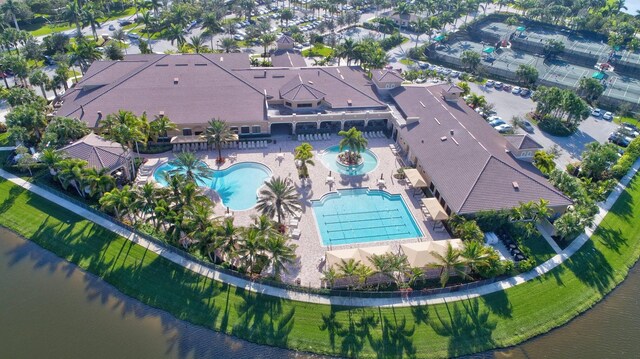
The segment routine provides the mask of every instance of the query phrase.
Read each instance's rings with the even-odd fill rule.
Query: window
[[[292,106],[291,102],[287,102],[289,101],[285,102],[285,106],[292,107]]]
[[[429,188],[431,191],[433,193],[435,189],[435,186],[433,182],[431,182],[429,186]]]
[[[261,127],[259,126],[252,126],[252,130],[251,132],[255,134],[257,134],[261,133]]]
[[[248,126],[242,126],[241,129],[241,133],[244,134],[249,134],[250,132],[250,127]]]
[[[392,89],[396,87],[396,84],[390,83],[388,84],[386,84],[385,87],[389,89]]]
[[[439,199],[440,199],[440,194],[438,190],[435,190],[434,196]]]
[[[238,127],[230,127],[230,131],[235,134],[238,134],[239,130]]]
[[[185,128],[182,130],[183,136],[191,136],[192,134],[192,129],[190,128]]]
[[[313,104],[311,103],[301,103],[296,106],[299,108],[309,108],[313,106]]]
[[[445,207],[446,204],[445,203],[444,199],[441,197],[440,196],[439,203],[443,206],[441,207]]]
[[[320,106],[321,105],[321,101],[318,101],[317,104],[317,106]]]

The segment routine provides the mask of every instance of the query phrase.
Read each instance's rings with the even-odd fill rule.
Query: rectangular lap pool
[[[317,200],[312,200],[312,207],[323,245],[341,245],[357,243],[421,237],[422,233],[400,194],[391,195],[387,191],[363,189],[346,189],[330,193]]]

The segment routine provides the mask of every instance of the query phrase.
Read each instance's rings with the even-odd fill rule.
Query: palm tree
[[[340,277],[339,273],[334,269],[334,266],[323,272],[323,279],[327,281],[329,283],[329,287],[333,287],[335,280],[339,279]]]
[[[269,238],[278,234],[277,230],[274,227],[273,222],[268,216],[264,215],[260,215],[255,218],[254,222],[250,227],[254,229],[261,235],[265,238]]]
[[[103,194],[111,190],[115,187],[116,183],[114,178],[110,175],[107,168],[102,168],[98,170],[94,168],[89,168],[85,170],[84,176],[85,176],[87,180],[87,186],[84,190],[92,196],[97,195],[101,198]]]
[[[309,178],[308,167],[306,166],[310,165],[314,166],[315,164],[313,160],[312,161],[313,156],[312,152],[313,148],[311,144],[305,142],[294,149],[295,160],[299,161],[300,165],[300,176],[304,178]]]
[[[259,232],[254,229],[249,229],[244,231],[243,238],[239,245],[238,254],[241,260],[244,264],[246,268],[247,272],[251,274],[254,266],[256,262],[258,256],[262,251],[264,247],[264,237],[260,236]]]
[[[461,254],[472,271],[477,273],[478,267],[484,267],[488,265],[488,261],[490,254],[489,249],[483,245],[480,241],[474,240],[469,240],[464,243],[464,247]]]
[[[263,57],[267,57],[268,51],[268,47],[272,44],[273,44],[276,39],[275,34],[267,33],[260,36],[259,40],[260,44],[264,47]]]
[[[120,143],[123,147],[131,149],[135,144],[138,154],[137,146],[138,142],[146,144],[148,137],[148,128],[149,124],[146,120],[145,113],[142,117],[138,117],[130,111],[120,110],[116,113],[107,115],[106,118],[99,123],[99,130],[101,134],[105,139]]]
[[[276,214],[278,224],[281,224],[286,215],[292,215],[301,210],[301,207],[296,189],[285,180],[280,177],[273,177],[265,184],[266,188],[260,191],[260,197],[257,203],[256,209],[271,218]]]
[[[238,48],[237,42],[234,38],[230,37],[225,37],[220,40],[220,45],[226,54]]]
[[[444,256],[434,251],[430,252],[439,261],[433,264],[433,266],[440,269],[440,282],[443,288],[444,288],[449,280],[452,271],[464,278],[469,278],[465,270],[465,262],[460,251],[452,247],[451,243],[447,243],[447,251]]]
[[[16,30],[20,31],[16,14],[20,11],[18,7],[19,7],[18,2],[17,0],[7,0],[0,6],[0,10],[7,16],[11,18],[14,24]]]
[[[477,93],[471,93],[470,97],[468,101],[470,106],[473,108],[481,108],[485,106],[486,106],[487,102],[486,98],[484,96],[476,94]]]
[[[177,125],[170,120],[168,116],[164,115],[156,115],[153,121],[149,122],[150,132],[151,137],[156,143],[159,137],[168,137],[168,132],[177,129]]]
[[[358,278],[358,283],[360,288],[364,287],[368,278],[375,274],[374,270],[369,267],[365,265],[360,265],[357,269],[355,274]]]
[[[410,14],[415,11],[414,10],[413,5],[407,2],[399,2],[396,6],[396,7],[393,14],[395,15],[399,15],[400,17],[405,16]],[[400,20],[399,23],[399,28],[401,31],[402,25],[402,20]]]
[[[155,214],[155,210],[157,207],[160,197],[160,191],[156,188],[154,184],[150,182],[146,182],[141,186],[136,189],[137,194],[136,198],[137,202],[137,206],[143,214],[147,216],[153,220],[154,228],[157,224],[157,218]]]
[[[76,28],[77,34],[81,34],[81,27],[80,23],[82,22],[83,16],[83,11],[79,2],[79,0],[71,0],[66,6],[62,16],[69,24],[75,24]]]
[[[294,262],[297,257],[295,253],[296,245],[288,245],[286,238],[280,235],[275,235],[267,238],[264,249],[269,255],[268,261],[272,268],[275,278],[279,279],[281,271],[282,272],[288,273],[286,265]]]
[[[214,35],[223,31],[220,21],[220,17],[216,12],[206,13],[202,23],[202,27],[205,31],[206,36],[209,36],[211,42],[210,46],[212,50],[214,47],[213,41]]]
[[[208,126],[205,132],[205,137],[208,143],[215,145],[216,149],[218,153],[218,157],[216,161],[223,164],[224,160],[221,153],[222,144],[226,142],[232,141],[237,139],[236,134],[232,132],[226,122],[218,119],[213,119],[208,122]]]
[[[368,144],[368,140],[362,136],[362,131],[357,130],[354,126],[347,131],[341,131],[337,134],[343,137],[339,144],[339,150],[341,151],[347,147],[350,150],[347,154],[348,162],[355,165],[359,157],[360,152],[364,151]]]
[[[347,65],[350,65],[352,60],[355,58],[356,54],[356,43],[353,39],[349,38],[347,38],[341,45],[342,49],[341,56],[345,58],[347,62]]]
[[[237,251],[238,243],[239,239],[240,229],[235,226],[232,218],[227,218],[223,223],[221,230],[221,234],[224,239],[222,243],[219,247],[222,253],[223,259],[230,262],[237,256]]]
[[[51,148],[47,148],[42,151],[40,161],[46,165],[49,169],[50,174],[53,176],[57,175],[56,167],[58,163],[67,157],[66,153],[64,152],[57,151]]]
[[[183,46],[186,41],[184,33],[183,27],[177,24],[173,24],[165,30],[164,36],[169,40],[172,46],[176,41],[179,49]]]
[[[90,131],[85,122],[80,121],[73,118],[65,117],[54,117],[49,123],[46,128],[46,133],[55,134],[55,144],[60,146],[65,145],[72,141],[74,141],[90,133]]]
[[[82,8],[82,20],[84,26],[89,25],[93,34],[95,42],[98,40],[97,32],[97,28],[101,26],[98,18],[104,17],[104,13],[96,6],[92,2]]]
[[[29,78],[29,82],[34,86],[39,86],[41,90],[43,98],[47,99],[47,96],[45,90],[45,86],[49,80],[47,74],[43,71],[39,69],[35,69],[30,75]]]
[[[87,41],[87,40],[83,38],[79,38],[75,44],[70,45],[70,48],[69,52],[74,63],[77,61],[80,65],[81,70],[84,75],[89,66],[93,61],[98,60],[102,58],[102,53],[97,47],[96,42]]]
[[[195,52],[198,54],[201,52],[206,51],[208,50],[208,46],[204,44],[204,39],[199,35],[194,35],[189,38],[189,43]]]
[[[176,155],[174,159],[168,162],[175,168],[169,171],[169,175],[173,175],[183,173],[185,176],[186,180],[196,183],[198,182],[203,183],[206,179],[210,179],[213,174],[211,169],[193,152],[181,152]]]
[[[542,198],[540,198],[538,202],[533,202],[532,205],[532,211],[534,215],[534,221],[535,221],[540,218],[546,218],[551,215],[552,211],[549,207],[549,201]]]
[[[102,209],[107,210],[113,211],[117,219],[121,221],[123,217],[128,211],[131,206],[135,200],[134,193],[128,185],[124,185],[122,189],[115,188],[112,190],[104,194],[99,200]]]
[[[70,158],[59,161],[56,166],[57,176],[62,186],[66,190],[70,184],[73,186],[81,197],[85,197],[84,191],[82,191],[82,185],[84,173],[84,170],[88,163],[86,161]]]
[[[338,264],[338,268],[341,277],[350,278],[357,275],[360,266],[362,266],[361,262],[352,258],[346,261],[344,259]],[[349,288],[351,285],[351,280],[349,283]]]

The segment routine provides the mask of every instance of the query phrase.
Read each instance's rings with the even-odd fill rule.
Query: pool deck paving
[[[402,166],[398,159],[391,151],[389,146],[393,141],[386,138],[369,138],[369,148],[378,158],[378,166],[371,172],[361,176],[349,176],[339,174],[325,166],[319,158],[318,153],[329,147],[337,145],[339,141],[338,135],[333,135],[331,140],[309,141],[314,148],[314,166],[309,166],[309,179],[303,182],[298,178],[294,160],[294,149],[302,143],[287,136],[275,136],[276,143],[271,143],[265,148],[239,149],[223,149],[222,154],[227,160],[221,167],[215,164],[217,151],[203,151],[197,152],[212,169],[225,169],[239,162],[259,162],[269,167],[275,176],[290,178],[301,197],[302,215],[297,226],[301,233],[299,239],[290,239],[290,242],[297,245],[298,261],[288,269],[288,273],[283,274],[283,281],[289,283],[299,282],[302,286],[320,287],[326,250],[377,246],[390,244],[396,250],[400,244],[420,241],[446,239],[451,238],[447,232],[433,230],[433,222],[427,220],[421,210],[420,198],[413,195],[413,189],[408,187],[407,182],[393,179],[393,174]],[[323,246],[311,206],[311,200],[315,200],[330,192],[345,188],[363,188],[379,189],[377,183],[383,174],[386,187],[382,189],[392,194],[401,194],[423,235],[423,237],[345,245]],[[235,225],[249,226],[259,214],[254,208],[243,211],[232,211]],[[173,158],[173,154],[165,154],[159,155],[144,155],[157,160],[156,167]],[[219,216],[224,216],[227,208],[217,203],[213,213]],[[325,182],[330,172],[336,183],[332,185]],[[230,154],[236,154],[236,160],[232,161],[228,159]],[[280,159],[277,155],[281,153],[285,156]],[[289,224],[288,217],[284,224]]]

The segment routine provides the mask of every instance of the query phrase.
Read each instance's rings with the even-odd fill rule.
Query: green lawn
[[[410,59],[404,58],[405,59],[401,59],[399,62],[407,66],[411,66],[415,64],[415,61],[414,61]]]
[[[636,126],[640,125],[640,121],[638,119],[631,117],[627,117],[615,116],[613,122],[619,124],[623,123],[624,122],[629,123]]]
[[[307,351],[347,356],[371,357],[428,356],[437,357],[456,356],[514,344],[562,324],[590,307],[623,280],[629,268],[640,255],[640,205],[640,181],[637,176],[605,219],[593,238],[563,266],[540,278],[514,288],[480,298],[440,305],[392,309],[373,308],[359,309],[309,304],[272,298],[215,282],[184,269],[116,235],[0,178],[0,225],[8,227],[60,256],[100,276],[123,292],[150,305],[167,311],[179,318],[255,342]]]
[[[302,56],[307,57],[320,57],[318,56],[326,57],[331,55],[333,51],[331,48],[320,44],[320,45],[316,44],[312,48],[302,51]]]
[[[0,133],[0,147],[12,146],[9,140],[9,133],[7,132],[3,133]]]

